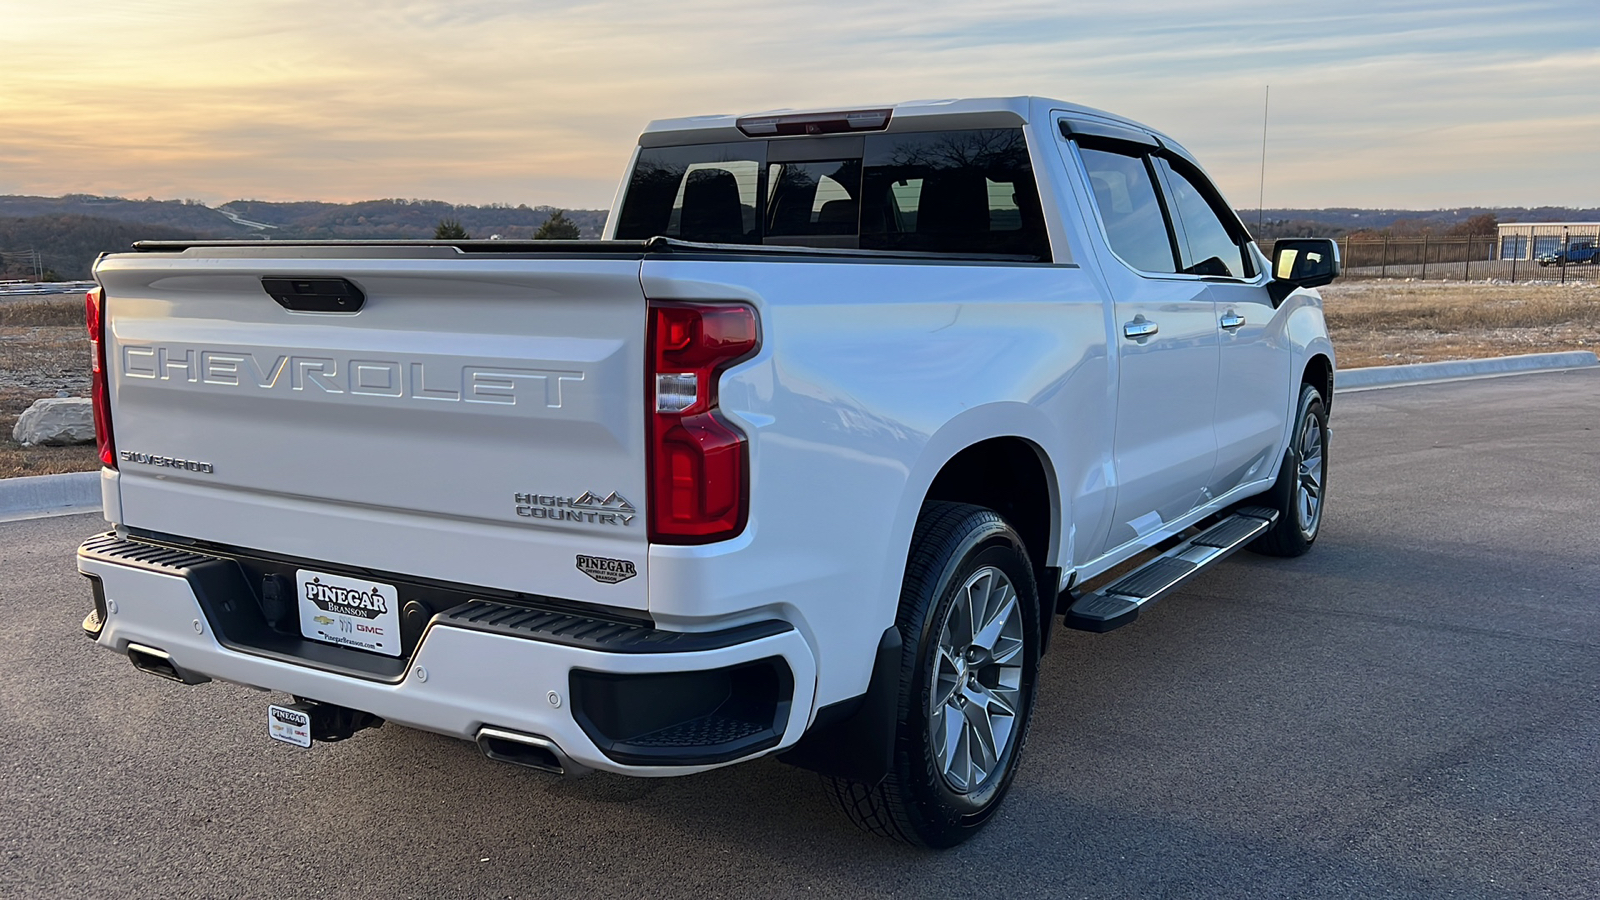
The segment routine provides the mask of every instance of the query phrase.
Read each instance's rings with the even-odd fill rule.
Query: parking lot
[[[140,674],[78,633],[89,595],[72,562],[75,545],[104,524],[87,515],[0,524],[0,896],[401,897],[1452,897],[1597,896],[1600,872],[1600,369],[1340,394],[1333,405],[1329,507],[1319,544],[1298,561],[1240,555],[1108,636],[1060,631],[1045,662],[1035,724],[1013,792],[997,821],[970,844],[944,853],[911,850],[862,835],[826,803],[813,775],[767,760],[689,778],[647,781],[603,775],[568,782],[487,761],[468,743],[390,726],[308,752],[267,741],[264,709],[273,696],[222,683],[189,688]]]

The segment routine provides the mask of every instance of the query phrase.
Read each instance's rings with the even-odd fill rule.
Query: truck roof
[[[738,128],[738,120],[759,117],[816,115],[826,113],[844,114],[849,112],[888,110],[892,113],[885,132],[924,131],[937,128],[1015,127],[1056,110],[1112,121],[1142,129],[1170,141],[1166,136],[1136,121],[1094,108],[1039,96],[1004,97],[915,100],[892,104],[861,104],[799,109],[776,109],[740,114],[724,114],[671,118],[652,121],[640,136],[639,144],[646,147],[745,140],[750,138]]]

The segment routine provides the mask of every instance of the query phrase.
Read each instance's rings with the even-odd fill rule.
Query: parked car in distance
[[[1540,266],[1547,267],[1553,265],[1559,266],[1585,264],[1600,264],[1600,245],[1594,242],[1583,242],[1570,244],[1565,251],[1557,251],[1538,254],[1536,260]]]

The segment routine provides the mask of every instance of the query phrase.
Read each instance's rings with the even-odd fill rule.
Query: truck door
[[[1271,472],[1284,437],[1286,417],[1293,415],[1291,352],[1266,286],[1268,274],[1260,270],[1249,248],[1249,237],[1203,172],[1180,157],[1172,156],[1157,160],[1168,208],[1175,214],[1181,271],[1202,277],[1216,306],[1220,351],[1218,397],[1216,406],[1217,462],[1206,488],[1208,496],[1220,496],[1243,484],[1263,479]]]
[[[1199,504],[1214,467],[1217,448],[1215,426],[1219,358],[1216,308],[1204,282],[1179,273],[1173,224],[1156,188],[1152,141],[1109,139],[1103,136],[1074,134],[1069,146],[1075,146],[1109,253],[1100,253],[1115,309],[1115,345],[1119,360],[1116,427],[1113,449],[1117,488],[1112,525],[1105,550],[1151,533]]]

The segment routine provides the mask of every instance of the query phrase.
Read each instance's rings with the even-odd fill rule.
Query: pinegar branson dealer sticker
[[[614,584],[634,577],[638,574],[635,564],[631,561],[577,554],[575,566],[597,582],[608,584]]]

